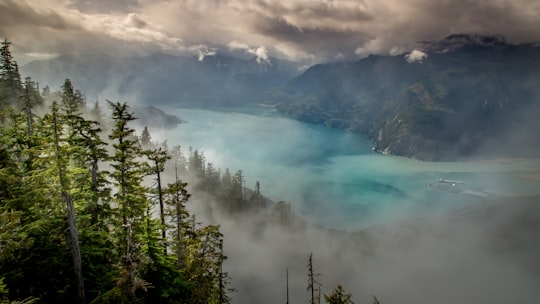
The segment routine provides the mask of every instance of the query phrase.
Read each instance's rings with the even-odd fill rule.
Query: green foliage
[[[248,205],[264,206],[259,183],[248,201],[245,197],[243,173],[239,170],[232,176],[228,169],[223,173],[205,160],[204,153],[191,149],[187,159],[178,146],[170,152],[164,147],[158,147],[150,141],[151,137],[147,129],[143,137],[138,137],[129,125],[135,118],[126,103],[108,103],[112,113],[112,130],[106,134],[98,121],[105,121],[97,104],[92,112],[87,109],[84,97],[67,78],[60,92],[52,92],[46,87],[41,95],[36,84],[28,77],[21,85],[18,69],[9,52],[9,44],[6,40],[2,46],[2,68],[0,93],[5,97],[15,88],[22,103],[19,107],[0,109],[0,269],[0,296],[10,303],[39,301],[45,303],[97,303],[229,303],[229,276],[222,268],[226,257],[223,248],[223,236],[218,225],[200,226],[185,207],[191,195],[186,189],[187,184],[179,178],[178,173],[197,177],[196,188],[206,190],[232,212],[247,210]],[[176,179],[165,187],[161,175],[173,161]],[[39,115],[33,112],[34,106],[51,101],[49,112]],[[158,203],[160,208],[159,219],[153,216],[151,210]],[[144,179],[151,175],[156,182],[150,187]],[[144,151],[141,144],[154,149]],[[101,140],[106,135],[110,141]],[[13,80],[8,88],[9,79]]]
[[[73,274],[74,263],[72,243],[67,233],[73,229],[72,222],[79,228],[80,260],[85,281],[84,291],[91,303],[190,303],[210,302],[220,289],[221,264],[226,257],[215,250],[222,250],[222,237],[217,227],[196,229],[182,220],[174,250],[190,236],[189,253],[203,252],[201,263],[184,263],[187,254],[169,254],[161,232],[165,231],[165,216],[174,217],[163,213],[163,220],[152,219],[149,210],[153,195],[162,193],[163,200],[168,199],[179,209],[180,219],[190,217],[183,207],[189,197],[185,188],[186,184],[179,181],[168,188],[149,191],[142,180],[150,171],[153,175],[162,172],[169,157],[164,149],[157,149],[146,154],[151,163],[147,164],[134,132],[127,124],[134,119],[126,104],[111,103],[115,127],[109,137],[112,141],[113,156],[107,156],[108,145],[101,139],[102,131],[98,122],[86,120],[81,113],[85,111],[77,94],[66,80],[62,105],[54,103],[49,113],[42,116],[31,115],[32,129],[30,133],[26,113],[7,109],[3,114],[4,122],[0,128],[0,201],[0,271],[3,275],[5,284],[1,291],[10,301],[39,298],[42,303],[62,303],[75,302],[77,298],[77,282]],[[189,272],[191,278],[213,278],[200,287],[204,292],[188,278],[186,265],[190,265]],[[112,168],[110,173],[98,170],[101,163],[106,163]],[[69,212],[70,202],[75,206]]]
[[[0,47],[0,107],[11,106],[17,105],[22,89],[21,79],[17,62],[14,59],[11,53],[10,48],[11,43],[5,38]]]
[[[332,304],[353,304],[352,298],[351,294],[344,291],[341,285],[339,285],[329,294],[324,294],[324,298],[327,303]]]

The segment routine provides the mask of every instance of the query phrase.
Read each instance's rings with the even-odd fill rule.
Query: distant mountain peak
[[[507,45],[507,43],[504,37],[500,35],[489,35],[467,34],[452,34],[438,41],[424,41],[420,42],[424,47],[428,51],[434,53],[447,53],[452,52],[466,48],[473,47],[489,47]]]
[[[486,45],[503,44],[507,43],[504,37],[500,35],[487,35],[465,34],[454,34],[446,37],[442,40],[443,42],[454,43],[465,43],[479,45]]]

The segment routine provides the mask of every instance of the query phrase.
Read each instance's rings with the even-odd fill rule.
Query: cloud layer
[[[193,53],[200,58],[204,51],[196,46],[204,45],[207,49],[226,48],[232,43],[245,46],[242,50],[262,60],[267,56],[275,56],[299,61],[316,62],[331,60],[337,57],[349,59],[359,58],[371,54],[387,54],[398,49],[412,50],[418,41],[439,39],[454,33],[499,34],[504,36],[511,42],[540,42],[540,2],[533,0],[497,0],[491,1],[469,0],[457,1],[441,0],[294,0],[287,1],[269,0],[158,0],[85,1],[81,0],[0,0],[0,35],[13,41],[15,54],[31,60],[32,54],[57,54],[79,52],[102,52],[119,54],[147,54],[153,52],[182,53]]]

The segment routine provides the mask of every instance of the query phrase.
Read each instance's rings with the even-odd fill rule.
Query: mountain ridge
[[[201,58],[197,56],[180,56],[157,53],[142,57],[113,57],[106,55],[65,55],[49,60],[33,61],[21,67],[22,74],[30,75],[38,82],[59,88],[67,77],[88,95],[94,97],[105,96],[110,99],[128,98],[142,104],[171,103],[211,105],[242,103],[244,99],[256,99],[261,91],[265,91],[279,86],[285,81],[299,74],[297,70],[298,65],[294,63],[272,58],[260,63],[253,58],[246,59],[219,53]]]
[[[89,96],[105,96],[110,99],[124,98],[143,104],[173,104],[196,107],[237,105],[262,103],[275,105],[281,113],[299,120],[351,131],[370,138],[375,151],[425,160],[452,160],[475,157],[540,156],[539,135],[540,95],[540,47],[535,44],[511,44],[501,36],[455,34],[436,41],[422,41],[413,52],[396,55],[374,55],[352,62],[334,62],[313,65],[300,74],[299,64],[270,58],[263,62],[254,57],[246,59],[219,52],[205,58],[157,54],[135,58],[116,58],[105,55],[85,56],[65,56],[50,60],[33,62],[21,67],[22,73],[33,76],[37,81],[59,87],[67,76]]]
[[[476,37],[468,38],[464,35],[447,38],[436,48],[436,43],[431,43],[429,48],[421,50],[426,56],[417,61],[408,61],[406,55],[394,56],[373,55],[352,63],[318,65],[311,68],[290,82],[283,90],[288,99],[278,103],[277,108],[283,113],[304,121],[323,124],[363,134],[371,139],[376,151],[426,160],[452,160],[482,155],[487,157],[540,155],[540,146],[536,140],[540,126],[536,118],[540,113],[540,90],[536,84],[540,79],[540,48],[530,45],[517,45],[506,43],[502,38]],[[449,43],[454,46],[450,51],[447,47]]]

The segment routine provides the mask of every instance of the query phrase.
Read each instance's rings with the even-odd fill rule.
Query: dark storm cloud
[[[501,35],[511,42],[540,42],[540,2],[533,0],[496,0],[490,1],[468,0],[461,1],[439,0],[296,0],[170,0],[166,1],[136,0],[107,1],[67,0],[0,0],[1,13],[0,34],[14,40],[20,48],[33,52],[43,52],[42,45],[57,53],[69,52],[64,43],[69,38],[73,47],[96,49],[100,47],[117,49],[117,53],[136,51],[142,53],[159,51],[172,52],[188,52],[195,46],[224,47],[233,42],[244,44],[252,48],[267,49],[269,56],[285,57],[294,60],[307,60],[312,63],[328,60],[335,57],[352,59],[374,54],[386,54],[392,49],[411,50],[418,46],[416,42],[440,39],[450,34],[463,33]],[[79,35],[70,35],[74,30]]]
[[[108,0],[75,0],[70,6],[79,10],[82,12],[91,13],[109,13],[113,12],[120,13],[129,13],[132,9],[136,7],[140,4],[140,0],[116,0],[112,1]]]
[[[40,1],[24,1],[0,0],[0,35],[13,41],[13,49],[17,59],[23,62],[34,59],[46,58],[48,54],[83,53],[106,53],[116,55],[142,55],[154,52],[186,52],[181,39],[177,37],[168,35],[161,30],[159,25],[152,24],[136,13],[123,14],[111,13],[89,14],[73,8],[73,3],[69,1],[44,0]]]
[[[59,30],[67,30],[75,25],[67,21],[52,9],[48,9],[37,12],[34,7],[30,6],[26,2],[18,0],[0,0],[0,31],[4,34],[2,29],[9,27],[18,27],[16,26],[29,27],[36,26],[43,27],[47,27]]]
[[[317,28],[300,30],[279,17],[276,19],[270,19],[262,20],[254,25],[254,30],[262,35],[275,39],[283,43],[287,43],[299,49],[312,50],[318,50],[318,55],[330,58],[339,53],[348,53],[352,54],[358,45],[369,39],[369,35],[364,33],[355,32],[351,30],[340,31],[333,29]]]

